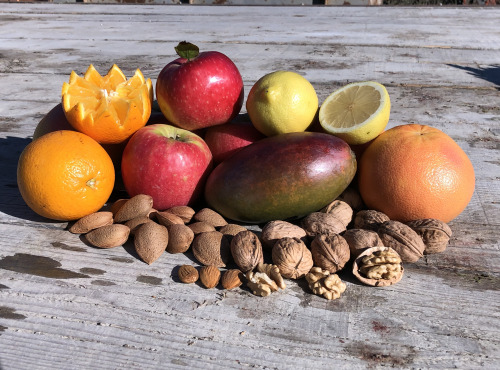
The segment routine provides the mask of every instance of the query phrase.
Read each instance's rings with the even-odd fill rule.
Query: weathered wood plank
[[[0,233],[0,364],[5,369],[84,368],[183,368],[187,367],[328,368],[494,368],[500,361],[500,241],[500,145],[498,68],[500,64],[498,10],[437,8],[227,7],[1,4],[0,23]],[[261,300],[245,290],[228,291],[178,283],[176,266],[194,261],[193,256],[164,254],[151,267],[137,259],[131,244],[106,251],[88,247],[78,237],[66,231],[67,223],[45,221],[27,208],[16,189],[16,162],[38,122],[59,100],[60,88],[72,69],[81,74],[91,62],[103,73],[115,62],[130,75],[137,67],[154,80],[162,67],[174,57],[173,46],[187,36],[205,49],[220,50],[233,58],[244,76],[246,94],[261,75],[276,69],[291,69],[303,74],[313,83],[322,102],[334,89],[349,81],[372,79],[386,84],[392,103],[390,127],[411,122],[433,125],[451,135],[470,157],[477,173],[476,191],[468,208],[450,224],[454,233],[447,251],[405,266],[405,279],[392,287],[377,289],[360,285],[347,270],[340,274],[348,287],[341,300],[330,302],[310,294],[304,282],[287,281],[288,289]]]

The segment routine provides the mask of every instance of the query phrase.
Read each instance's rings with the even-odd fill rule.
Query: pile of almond
[[[187,206],[180,206],[161,211],[154,210],[152,197],[143,194],[114,202],[108,211],[100,211],[82,218],[70,227],[69,232],[83,234],[87,243],[100,248],[111,248],[123,245],[132,236],[137,255],[148,264],[154,263],[165,251],[172,253],[183,253],[191,251],[200,266],[183,265],[178,268],[178,279],[184,283],[194,283],[198,281],[208,289],[221,285],[225,289],[231,289],[246,285],[255,295],[266,296],[286,287],[284,279],[306,279],[312,292],[328,299],[337,299],[347,288],[336,273],[350,264],[353,273],[361,282],[373,286],[387,286],[399,281],[403,274],[402,262],[414,262],[425,254],[441,252],[446,248],[451,234],[450,228],[444,223],[435,219],[416,220],[406,224],[390,220],[384,213],[365,209],[359,195],[355,189],[349,187],[340,197],[321,210],[294,221],[273,220],[264,225],[260,233],[241,225],[227,222],[220,214],[209,208],[204,208],[197,211]]]

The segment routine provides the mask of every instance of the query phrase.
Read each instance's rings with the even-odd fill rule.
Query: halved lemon
[[[134,75],[128,80],[117,65],[113,65],[104,77],[91,64],[82,78],[72,71],[68,83],[64,82],[62,89],[62,106],[68,121],[76,130],[86,134],[100,143],[107,144],[121,143],[146,124],[150,116],[153,97],[152,83],[150,79],[145,79],[141,71],[137,69]]]
[[[349,144],[357,145],[366,143],[375,138],[384,130],[389,120],[390,112],[390,100],[389,95],[385,87],[379,83],[370,81],[349,84],[335,91],[327,97],[321,106],[319,112],[319,120],[322,127],[328,132],[343,139]]]

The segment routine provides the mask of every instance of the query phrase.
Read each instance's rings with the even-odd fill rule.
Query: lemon
[[[252,122],[255,128],[267,136],[272,136],[292,132],[304,132],[313,121],[318,110],[318,100],[316,92],[314,88],[309,81],[297,73],[289,71],[275,71],[264,76],[257,81],[252,88],[249,93],[246,104],[247,111]]]
[[[327,97],[321,106],[319,112],[319,120],[322,127],[328,132],[343,139],[349,144],[364,144],[377,137],[385,128],[389,120],[390,110],[390,100],[389,95],[385,87],[377,82],[368,81],[349,84],[335,91]]]

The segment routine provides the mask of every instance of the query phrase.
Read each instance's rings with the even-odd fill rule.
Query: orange
[[[101,76],[91,64],[82,78],[72,71],[68,83],[63,83],[62,92],[62,106],[67,119],[72,126],[78,131],[86,134],[100,143],[111,144],[121,143],[146,124],[150,116],[153,97],[152,83],[150,79],[145,79],[141,71],[137,69],[133,77],[127,80],[125,74],[114,64],[105,76]]]
[[[20,155],[17,171],[17,181],[20,192],[27,205],[34,211],[44,217],[56,220],[65,221],[74,220],[99,210],[108,199],[114,187],[115,173],[112,160],[102,146],[87,135],[74,131],[59,130],[49,133],[31,142]]]
[[[438,129],[423,125],[408,124],[395,127],[380,134],[367,148],[359,161],[358,180],[360,193],[366,205],[370,208],[384,212],[392,219],[404,222],[416,219],[433,218],[448,222],[457,217],[466,207],[470,201],[475,187],[474,169],[467,155],[453,139]]]

